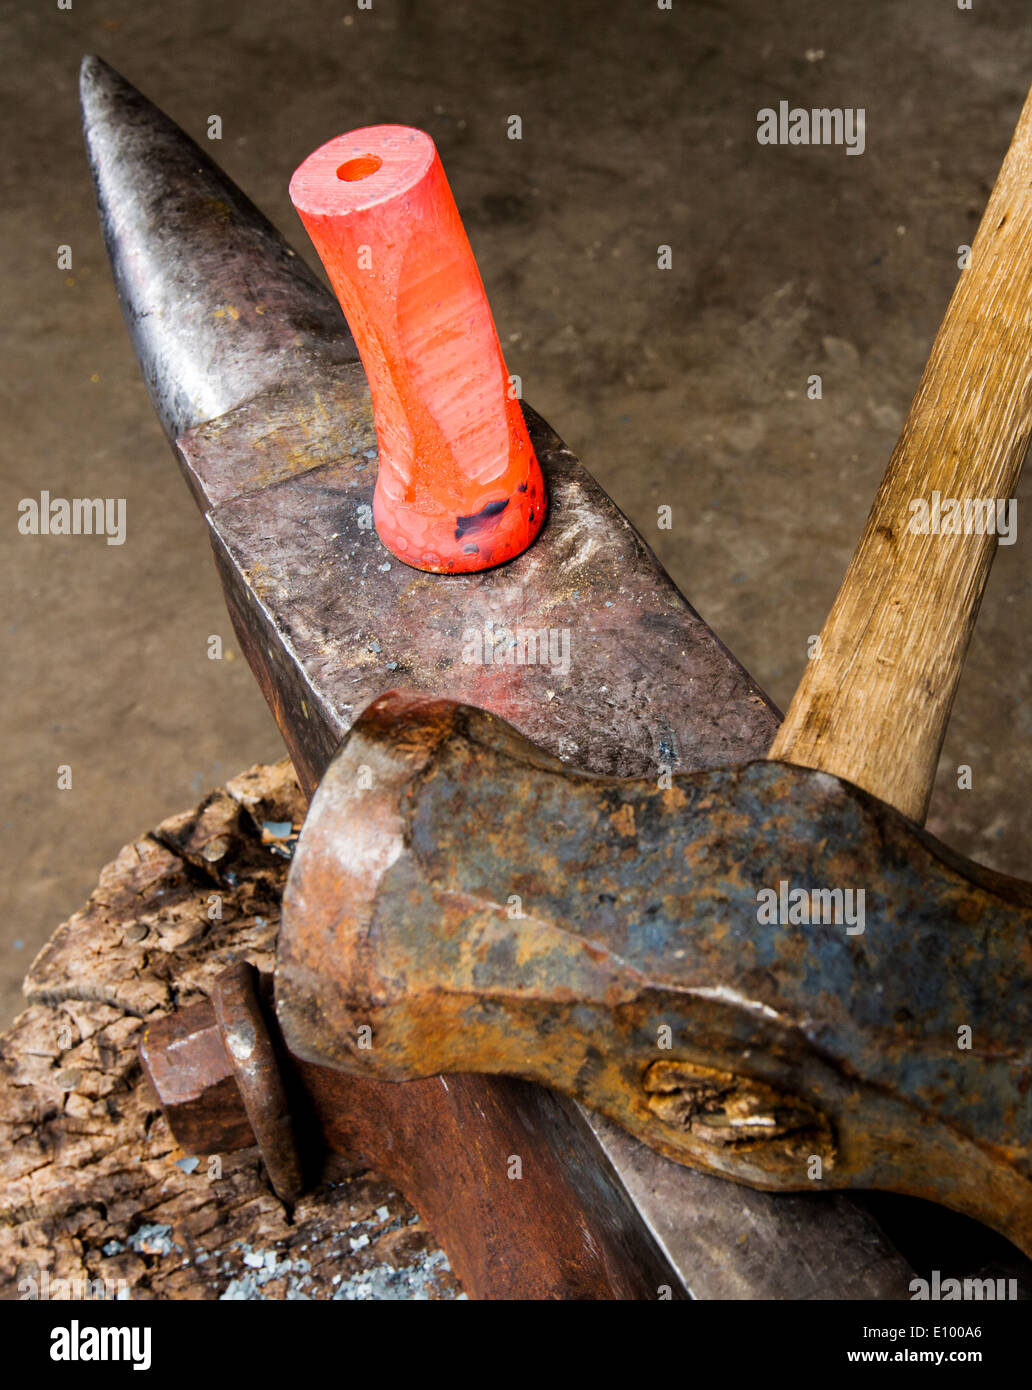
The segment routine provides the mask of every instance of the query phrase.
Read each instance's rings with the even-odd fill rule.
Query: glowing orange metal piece
[[[335,138],[308,157],[291,179],[290,196],[325,267],[355,338],[370,386],[379,444],[379,471],[374,498],[374,520],[381,540],[401,561],[420,569],[438,572],[477,571],[503,562],[525,550],[540,529],[547,507],[544,483],[505,364],[479,272],[433,141],[420,130],[390,125],[364,128]]]

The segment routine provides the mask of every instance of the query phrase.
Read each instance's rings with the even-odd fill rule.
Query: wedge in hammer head
[[[83,84],[87,134],[116,281],[148,385],[207,525],[237,636],[272,708],[305,788],[313,793],[341,739],[370,700],[397,684],[431,697],[450,696],[494,711],[556,759],[594,773],[623,777],[718,766],[762,757],[778,724],[777,711],[671,583],[645,543],[554,432],[526,405],[522,412],[550,494],[551,513],[536,543],[504,569],[440,579],[393,562],[370,526],[377,444],[366,383],[338,307],[242,195],[168,119],[102,63],[87,60]],[[488,1076],[386,1085],[336,1072],[338,1129],[363,1134],[363,1157],[399,1182],[441,1239],[468,1291],[485,1296],[653,1296],[661,1283],[700,1297],[898,1297],[906,1294],[907,1268],[871,1219],[844,1197],[774,1199],[666,1161],[602,1117],[535,1087]],[[508,1181],[505,1159],[516,1150],[534,1158],[534,1188]],[[450,1163],[463,1173],[463,1201],[456,1205],[445,1177]]]

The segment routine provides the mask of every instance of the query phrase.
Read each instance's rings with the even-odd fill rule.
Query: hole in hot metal
[[[371,154],[356,157],[341,164],[337,170],[337,177],[344,181],[357,181],[367,178],[379,170],[382,166],[382,159],[378,156]]]

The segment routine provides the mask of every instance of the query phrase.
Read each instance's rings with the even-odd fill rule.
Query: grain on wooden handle
[[[820,637],[820,655],[810,662],[768,756],[833,773],[863,787],[918,822],[923,821],[959,675],[997,544],[996,534],[920,534],[910,526],[919,520],[910,504],[938,492],[942,501],[1012,498],[1032,427],[1032,104],[1030,92],[972,247],[970,267],[962,272],[855,553]]]

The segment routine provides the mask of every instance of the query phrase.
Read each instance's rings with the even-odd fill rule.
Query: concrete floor
[[[83,51],[100,52],[203,143],[210,113],[224,121],[216,158],[307,255],[307,242],[287,199],[288,176],[310,150],[346,128],[386,121],[424,126],[436,139],[482,268],[511,371],[521,374],[527,399],[546,416],[650,540],[684,593],[784,708],[848,560],[957,275],[957,246],[970,242],[1032,75],[1032,34],[1021,6],[984,3],[962,12],[945,0],[757,0],[594,3],[374,0],[373,5],[190,0],[160,6],[83,0],[71,9],[3,3],[0,28],[10,106],[0,217],[6,254],[1,563],[4,589],[4,913],[0,925],[0,1008],[11,1018],[31,955],[88,894],[102,865],[130,838],[252,762],[281,755],[279,736],[243,660],[207,660],[209,634],[233,641],[201,525],[140,384],[109,277],[78,128],[76,72]],[[1018,544],[1000,551],[965,672],[937,783],[930,826],[957,848],[1001,870],[1032,877],[1026,810],[1032,763],[1032,553],[1019,526]],[[46,488],[54,495],[126,497],[128,542],[18,535],[17,502]],[[867,149],[759,146],[755,113],[783,98],[792,104],[866,108]],[[522,116],[523,141],[506,139],[507,116]],[[806,399],[809,374],[823,375],[823,399]],[[958,791],[954,769],[971,765],[974,787]],[[659,505],[673,507],[673,529],[657,530]],[[57,789],[59,764],[72,766],[72,790]],[[72,247],[72,270],[56,268],[60,244]],[[672,247],[672,269],[657,269],[658,245]],[[1032,499],[1032,477],[1020,489],[1019,515]]]

